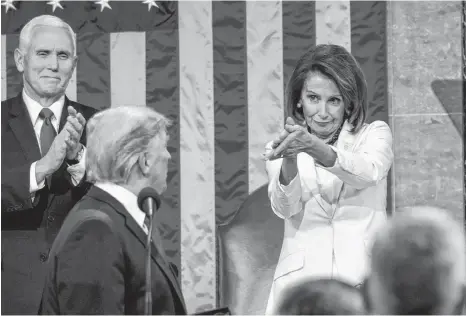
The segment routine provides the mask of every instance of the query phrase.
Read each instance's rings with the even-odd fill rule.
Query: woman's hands
[[[281,158],[296,158],[297,154],[305,151],[312,147],[314,136],[308,132],[306,128],[303,126],[296,124],[294,120],[290,116],[286,120],[284,129],[276,139],[272,143],[272,150],[264,154],[264,160],[273,160]]]

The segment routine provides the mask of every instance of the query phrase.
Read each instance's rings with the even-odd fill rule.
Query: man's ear
[[[25,64],[25,54],[18,48],[16,48],[14,52],[14,58],[16,66],[18,70],[18,71],[22,73],[24,71],[25,67],[24,62]]]
[[[75,69],[77,64],[78,58],[77,54],[76,56],[73,57],[73,64],[72,73]]]
[[[148,176],[149,175],[149,171],[150,169],[148,161],[148,157],[146,153],[140,153],[138,159],[138,165],[141,172],[144,176]]]

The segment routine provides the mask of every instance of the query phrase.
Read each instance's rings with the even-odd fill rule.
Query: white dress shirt
[[[43,108],[39,103],[28,96],[23,88],[22,96],[31,120],[40,150],[41,150],[40,135],[42,127],[44,120],[38,116]],[[72,182],[75,186],[81,181],[85,173],[85,147],[83,157],[77,165],[68,166],[67,170],[71,176]],[[50,121],[58,134],[59,124],[61,117],[65,99],[63,95],[61,98],[52,104],[49,108],[54,114]],[[30,174],[30,191],[32,200],[34,201],[35,193],[45,186],[45,179],[41,183],[37,183],[36,176],[36,162],[31,163]]]
[[[145,218],[145,214],[139,207],[137,201],[137,196],[125,188],[119,185],[113,183],[107,182],[96,182],[95,186],[103,190],[109,194],[122,204],[134,219],[136,222],[147,235],[148,229],[144,223]]]

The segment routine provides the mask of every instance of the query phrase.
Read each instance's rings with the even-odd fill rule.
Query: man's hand
[[[35,173],[36,173],[36,178],[37,184],[41,182],[48,176],[52,175],[55,171],[59,169],[65,158],[67,150],[66,140],[69,136],[68,129],[64,128],[57,136],[56,136],[49,149],[45,156],[44,156],[38,161],[37,161]]]
[[[67,118],[67,122],[64,128],[68,131],[70,137],[65,140],[67,147],[66,158],[71,160],[75,159],[79,151],[81,150],[82,146],[80,143],[80,141],[86,122],[86,121],[82,114],[77,112],[73,107],[69,106],[68,109],[69,116]]]

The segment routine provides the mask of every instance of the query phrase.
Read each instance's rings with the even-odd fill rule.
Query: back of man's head
[[[369,304],[373,312],[383,314],[445,314],[458,313],[458,308],[464,299],[465,265],[465,242],[463,230],[460,225],[451,218],[447,211],[429,207],[411,207],[403,210],[392,218],[380,231],[375,240],[372,251],[371,267],[372,272],[366,287]]]
[[[279,302],[276,309],[275,314],[286,315],[350,315],[365,314],[365,311],[363,298],[359,290],[345,282],[333,279],[307,279],[294,284],[285,289]]]
[[[90,182],[109,182],[121,185],[127,184],[131,173],[140,155],[150,150],[152,142],[158,142],[162,144],[162,138],[166,138],[167,129],[172,122],[159,113],[149,107],[143,106],[121,106],[107,109],[99,112],[90,119],[87,124],[87,143],[86,166],[87,180]],[[157,151],[157,154],[162,154],[164,147]]]

